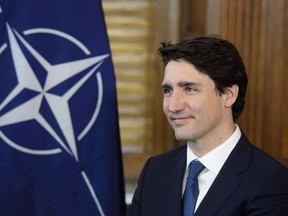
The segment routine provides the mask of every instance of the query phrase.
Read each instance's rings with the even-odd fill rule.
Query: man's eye
[[[198,90],[195,88],[190,87],[186,87],[185,90],[187,92],[192,93]]]
[[[166,95],[170,93],[171,93],[171,89],[169,88],[163,88],[162,91],[164,95]]]

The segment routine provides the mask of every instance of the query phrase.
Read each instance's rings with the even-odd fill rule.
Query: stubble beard
[[[184,142],[194,142],[196,138],[195,139],[195,135],[192,130],[186,129],[182,129],[175,126],[172,126],[172,127],[174,131],[175,138],[179,141]]]

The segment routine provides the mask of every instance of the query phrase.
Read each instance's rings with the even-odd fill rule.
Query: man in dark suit
[[[141,174],[132,202],[125,216],[179,216],[183,215],[208,216],[239,216],[288,215],[288,169],[283,166],[264,152],[252,145],[235,122],[244,108],[247,84],[248,80],[243,62],[235,46],[228,41],[215,36],[204,36],[193,38],[189,38],[175,44],[164,42],[158,51],[162,58],[165,68],[162,86],[163,96],[163,109],[171,126],[174,130],[176,138],[181,141],[185,141],[187,145],[169,151],[163,154],[150,158],[146,163]],[[199,169],[193,178],[190,173],[196,172],[196,162]]]

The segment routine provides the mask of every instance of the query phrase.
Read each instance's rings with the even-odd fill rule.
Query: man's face
[[[191,141],[195,143],[201,140],[205,142],[210,140],[217,139],[217,136],[221,136],[221,129],[223,129],[225,124],[226,118],[225,97],[216,90],[214,81],[207,75],[199,72],[193,65],[183,61],[170,61],[166,66],[162,85],[162,89],[164,97],[163,102],[163,109],[170,124],[174,130],[177,139],[183,141]]]

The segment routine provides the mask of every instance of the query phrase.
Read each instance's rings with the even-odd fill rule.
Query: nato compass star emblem
[[[100,55],[100,56],[89,57],[90,53],[87,47],[74,37],[58,30],[47,28],[40,28],[28,29],[20,33],[6,22],[6,28],[9,41],[0,45],[0,56],[10,49],[17,79],[17,84],[7,96],[0,103],[0,138],[8,145],[20,152],[33,155],[50,155],[62,153],[67,153],[77,161],[79,160],[76,143],[82,139],[89,131],[96,120],[100,110],[103,96],[103,86],[101,72],[97,71],[109,54]],[[25,38],[26,37],[33,34],[37,36],[37,34],[46,34],[56,36],[66,40],[74,45],[88,57],[83,59],[71,61],[53,65],[40,54],[35,47],[31,46]],[[82,130],[78,135],[74,132],[70,106],[69,101],[89,79],[96,79],[98,84],[98,98],[92,115],[86,126]],[[33,121],[59,144],[59,148],[44,149],[28,148],[15,141],[4,132],[3,127],[16,125],[27,121]],[[28,52],[35,60],[47,73],[45,80],[42,83],[26,57],[24,52]],[[41,113],[41,106],[44,102],[50,109],[62,135],[55,130],[47,117]],[[101,215],[104,215],[102,208],[89,180],[85,172],[82,170],[82,175],[94,201]],[[60,95],[51,90],[55,88],[73,77],[77,77],[79,79],[63,93]],[[14,106],[15,99],[21,98],[23,91],[34,92],[32,97],[22,99],[21,102]],[[2,10],[0,6],[0,15]],[[84,74],[81,76],[76,76],[80,74]]]

